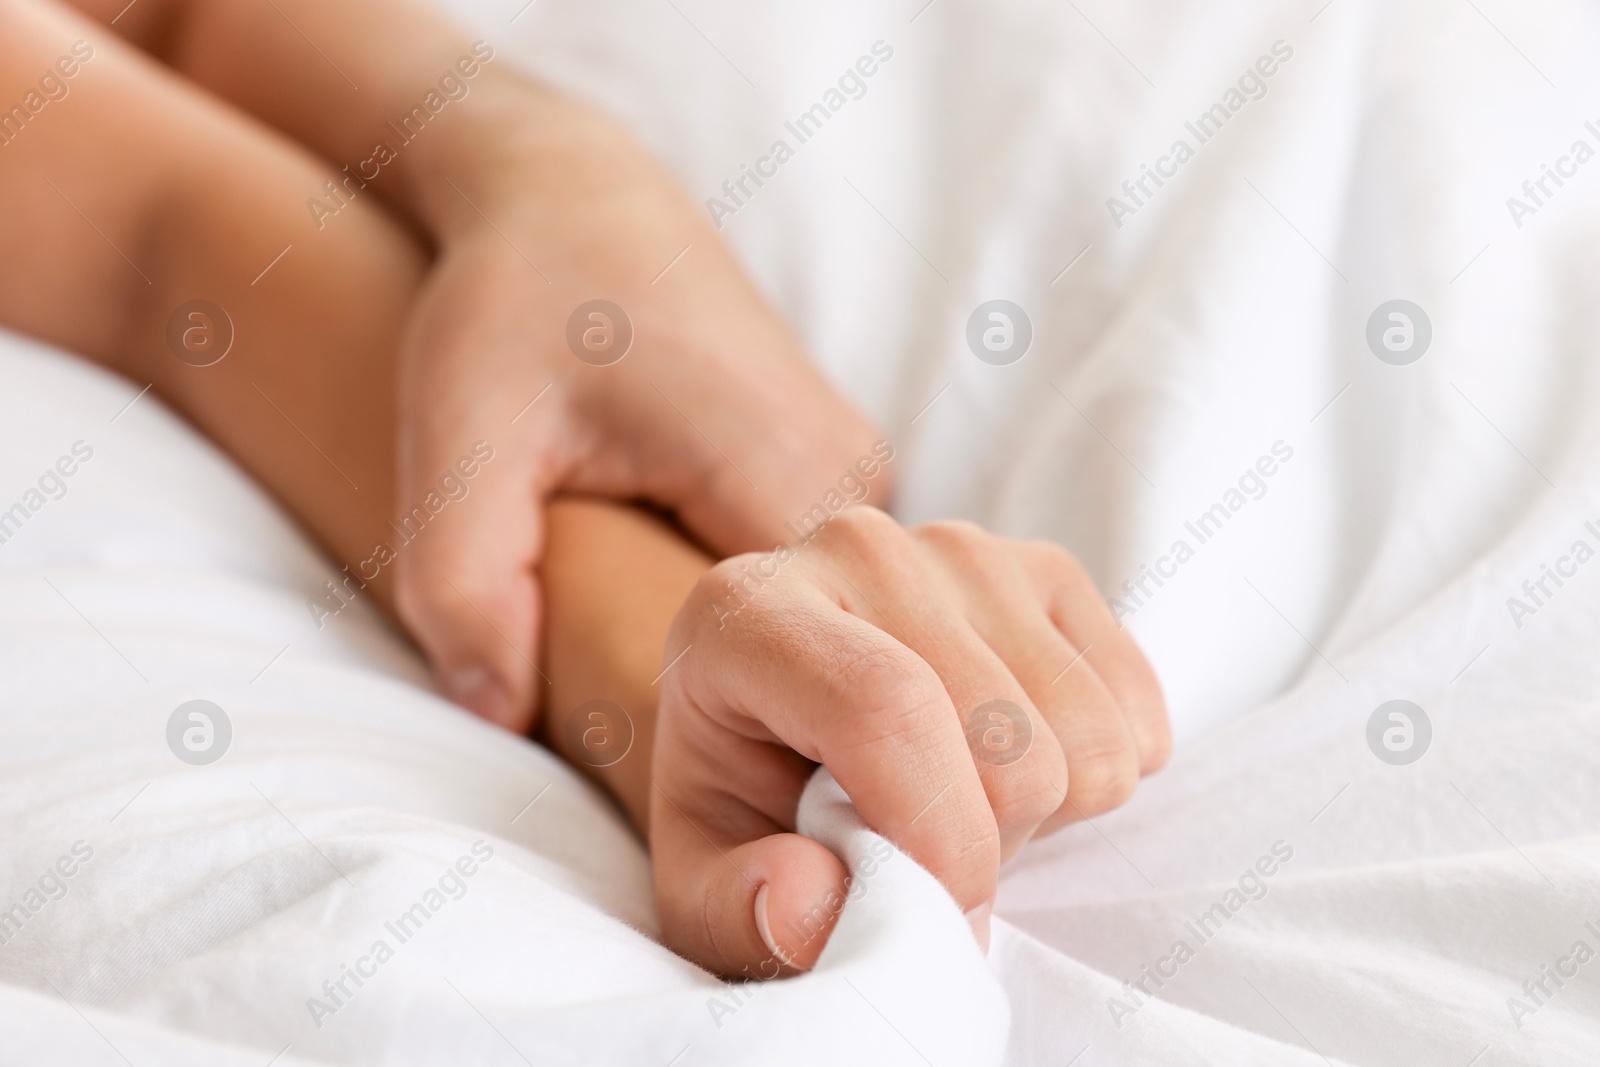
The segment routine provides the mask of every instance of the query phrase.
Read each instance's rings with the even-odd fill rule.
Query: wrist
[[[545,687],[539,737],[549,747],[612,794],[643,837],[648,833],[653,748],[662,650],[669,626],[683,601],[710,563],[652,515],[625,506],[570,499],[552,502],[546,513],[547,543],[539,574],[544,592],[545,619],[541,667],[551,684]]]
[[[579,173],[602,169],[604,160],[625,150],[626,136],[607,119],[529,77],[497,58],[485,66],[452,121],[439,124],[436,137],[420,137],[406,173],[409,207],[438,244],[447,245],[467,240],[491,228],[505,229],[526,205],[556,184],[582,180]]]

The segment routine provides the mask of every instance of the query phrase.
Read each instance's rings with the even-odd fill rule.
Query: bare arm
[[[297,513],[342,562],[360,559],[381,532],[393,504],[393,370],[400,325],[425,263],[418,244],[373,202],[353,205],[343,225],[306,242],[263,274],[304,209],[294,193],[320,180],[321,169],[303,149],[192,89],[94,24],[50,3],[21,0],[0,6],[0,71],[7,86],[37,85],[42,73],[55,70],[66,94],[29,115],[0,151],[0,248],[0,322],[98,361],[154,389],[232,454]],[[202,298],[224,309],[232,325],[232,348],[218,364],[196,368],[178,357],[168,343],[168,322],[181,304]],[[87,54],[69,79],[55,65],[78,41]],[[373,592],[388,595],[382,577]]]
[[[613,793],[642,837],[649,837],[651,796],[651,773],[663,648],[673,617],[712,562],[654,516],[638,510],[594,501],[570,500],[554,503],[549,516],[549,553],[541,569],[549,618],[541,665],[552,682],[547,695],[547,713],[540,722],[540,739]],[[581,709],[595,700],[614,703],[626,717],[620,722],[606,721],[612,710],[602,706],[574,722]],[[631,746],[624,751],[611,747],[631,735]]]
[[[499,458],[477,478],[469,508],[446,514],[395,563],[395,606],[453,699],[495,722],[523,732],[534,722],[544,687],[531,663],[542,641],[542,590],[535,578],[546,538],[545,501],[563,492],[651,502],[671,510],[700,541],[720,553],[769,548],[784,536],[783,523],[811,507],[878,436],[807,361],[799,343],[752,285],[699,206],[613,122],[521,75],[422,5],[404,0],[137,0],[76,0],[78,5],[174,69],[304,145],[321,158],[275,218],[276,243],[261,260],[292,244],[292,257],[341,228],[351,209],[382,201],[435,248],[436,257],[407,317],[396,376],[397,496],[410,509],[475,440],[493,441]],[[597,313],[620,347],[600,354],[578,347]],[[892,474],[872,485],[875,502],[885,499]]]
[[[816,761],[828,764],[871,823],[944,880],[982,935],[1001,860],[1041,827],[1113,807],[1166,758],[1169,738],[1155,677],[1077,565],[1056,546],[1007,544],[970,526],[937,525],[910,533],[868,508],[839,514],[806,548],[708,564],[658,522],[611,508],[557,507],[543,573],[551,593],[544,668],[554,683],[548,741],[610,788],[642,830],[648,809],[664,931],[672,947],[729,973],[772,963],[808,967],[832,919],[795,942],[780,932],[843,899],[845,870],[827,850],[792,833],[798,796]],[[425,266],[418,242],[371,200],[354,200],[341,222],[273,264],[280,234],[300,208],[295,194],[323,170],[303,149],[206,97],[45,0],[16,0],[0,8],[0,79],[26,84],[83,39],[96,51],[65,96],[24,117],[24,132],[0,149],[0,246],[50,252],[0,258],[0,321],[92,357],[156,387],[291,506],[343,561],[364,556],[393,513],[394,401],[399,323]],[[199,295],[223,305],[236,330],[232,352],[213,366],[192,367],[166,341],[171,311]],[[596,697],[621,703],[637,734],[627,758],[595,768],[565,717]],[[489,541],[514,541],[477,491],[452,507],[451,520]],[[730,398],[711,396],[709,411],[724,411]],[[666,664],[658,651],[672,619]]]
[[[316,152],[329,163],[310,190],[317,193],[330,177],[352,199],[366,195],[369,175],[371,189],[416,219],[435,237],[451,234],[480,222],[471,204],[495,198],[488,184],[505,171],[487,161],[524,149],[518,138],[543,129],[554,137],[565,113],[548,91],[517,72],[485,44],[467,39],[450,21],[425,5],[397,0],[143,0],[70,0],[72,5],[181,74]],[[379,141],[393,147],[393,159],[379,164],[372,155]]]
[[[421,282],[425,258],[414,237],[370,201],[259,276],[278,248],[278,231],[299,208],[294,193],[320,173],[302,149],[200,94],[98,28],[47,2],[22,0],[0,8],[0,84],[26,84],[53,70],[66,88],[0,147],[0,247],[20,251],[0,258],[0,321],[130,376],[130,397],[147,381],[280,497],[341,562],[359,566],[377,540],[393,540],[386,523],[395,514],[393,404],[400,322]],[[656,518],[624,507],[572,500],[550,508],[550,549],[542,564],[551,621],[541,667],[552,683],[543,739],[612,792],[645,835],[659,655],[672,615],[710,562]],[[168,345],[167,323],[173,309],[198,296],[217,303],[232,319],[233,345],[221,362],[201,368],[182,361]],[[635,739],[627,756],[604,766],[566,729],[572,710],[598,698],[624,707]],[[380,604],[393,606],[387,568],[367,587]],[[61,76],[55,63],[79,48],[72,77]],[[471,494],[452,509],[476,505]]]

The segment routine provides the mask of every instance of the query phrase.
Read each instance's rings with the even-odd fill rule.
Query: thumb
[[[695,827],[684,810],[662,802],[658,792],[651,824],[657,895],[664,941],[669,947],[724,975],[768,979],[813,968],[845,904],[848,885],[845,867],[833,853],[815,841],[794,833],[779,833],[740,844],[713,842],[719,831]]]

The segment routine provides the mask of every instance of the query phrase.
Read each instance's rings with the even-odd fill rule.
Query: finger
[[[1070,645],[1081,652],[1082,660],[1069,668],[1062,682],[1087,664],[1116,701],[1127,721],[1138,748],[1141,774],[1151,774],[1164,766],[1172,754],[1172,731],[1157,674],[1128,630],[1119,626],[1088,574],[1076,558],[1057,545],[1046,542],[1027,542],[1016,546],[1017,557],[1044,603],[1045,611]]]
[[[669,947],[724,975],[765,979],[811,969],[820,955],[844,905],[848,884],[844,866],[827,848],[808,838],[782,830],[782,826],[710,783],[698,782],[687,788],[675,788],[676,801],[658,787],[652,799],[651,836],[656,892],[664,941]],[[790,804],[796,803],[810,766],[793,776]]]
[[[818,581],[833,583],[833,591],[847,610],[879,626],[930,664],[953,703],[1001,835],[1003,857],[1009,857],[1031,838],[1041,822],[1060,807],[1069,785],[1068,767],[1057,739],[1008,662],[975,630],[963,609],[964,595],[952,573],[932,560],[944,549],[972,558],[994,555],[989,536],[969,524],[948,524],[950,544],[929,548],[875,508],[856,508],[843,513],[828,526],[822,542],[834,567],[823,567]],[[974,596],[981,601],[992,596],[979,582]]]
[[[1014,544],[994,536],[969,523],[940,522],[917,528],[911,533],[949,583],[975,631],[992,648],[1027,693],[1066,758],[1068,788],[1035,832],[1047,833],[1072,821],[1101,814],[1125,803],[1136,787],[1140,774],[1140,754],[1134,734],[1116,698],[1053,623],[1013,552]]]
[[[736,559],[715,567],[690,597],[668,643],[668,657],[690,650],[664,681],[661,728],[668,737],[680,727],[678,709],[689,709],[724,733],[771,741],[828,766],[867,822],[940,879],[966,912],[993,902],[1000,859],[1000,833],[949,695],[928,662],[875,626],[849,614],[810,582],[771,581],[729,620],[722,583],[738,571]],[[654,763],[660,780],[684,772],[667,761],[664,746]],[[747,796],[760,791],[760,784],[749,784],[734,791]],[[717,767],[738,768],[738,760],[716,759]]]
[[[533,569],[542,548],[541,502],[556,478],[547,457],[559,453],[536,439],[549,433],[550,416],[512,426],[500,387],[487,385],[465,368],[514,365],[526,355],[508,352],[495,359],[499,337],[509,336],[488,317],[427,316],[428,307],[417,320],[431,327],[408,336],[408,347],[432,347],[425,358],[406,358],[407,366],[427,368],[402,384],[396,516],[393,522],[397,610],[426,652],[447,695],[476,714],[520,733],[532,725],[538,694],[536,659],[540,597]],[[469,310],[495,298],[494,292],[480,292],[461,306]],[[447,283],[424,298],[430,300],[461,295]]]
[[[414,506],[395,523],[398,558],[396,597],[399,613],[422,645],[447,696],[484,719],[525,734],[534,723],[538,674],[534,661],[540,593],[532,572],[541,544],[540,519],[527,477],[517,475],[514,460],[503,452],[478,451],[484,456],[466,499],[452,502],[440,515],[429,516],[425,503]],[[437,485],[431,490],[418,487],[412,498],[441,497]],[[435,469],[454,469],[458,458],[436,464]]]

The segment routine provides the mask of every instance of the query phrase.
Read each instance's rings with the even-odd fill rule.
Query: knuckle
[[[854,529],[866,532],[881,531],[885,529],[901,530],[900,525],[883,510],[871,505],[856,504],[839,511],[834,517],[843,529]]]
[[[868,566],[887,565],[901,557],[905,551],[906,536],[902,527],[883,511],[870,505],[852,505],[832,516],[826,525],[828,535],[824,540],[825,551],[843,554]]]
[[[1131,797],[1139,782],[1140,772],[1138,755],[1131,744],[1117,743],[1086,750],[1072,760],[1068,798],[1082,815],[1091,816],[1113,810],[1123,804]]]
[[[1006,557],[999,551],[1002,540],[975,523],[964,520],[940,520],[917,527],[911,534],[923,546],[967,572],[987,572],[1004,562]]]
[[[757,603],[761,593],[778,575],[775,553],[751,553],[726,558],[714,565],[697,581],[680,610],[674,629],[680,632],[687,630],[690,634],[714,635],[726,629],[731,619],[743,613]]]
[[[906,732],[919,717],[935,712],[947,698],[942,684],[931,667],[913,652],[900,646],[887,644],[864,651],[828,672],[828,695],[830,704],[853,707],[857,721],[876,735]]]
[[[1068,795],[1069,777],[1066,759],[1052,747],[1040,745],[1035,747],[1028,758],[1017,765],[1021,773],[989,772],[987,788],[997,823],[1003,828],[1030,827],[1040,824],[1061,808]]]
[[[1152,666],[1130,636],[1124,635],[1125,641],[1119,643],[1121,654],[1114,657],[1115,669],[1106,670],[1102,678],[1129,725],[1136,740],[1140,766],[1143,773],[1151,773],[1165,765],[1171,756],[1173,742],[1170,723],[1161,686]]]
[[[731,585],[737,587],[738,580],[754,561],[760,558],[759,553],[746,553],[726,558],[718,562],[705,572],[697,583],[694,592],[696,596],[708,597],[723,593]]]
[[[920,539],[937,545],[949,545],[959,549],[986,548],[991,547],[996,537],[974,522],[961,519],[946,519],[929,522],[916,527],[912,533]]]
[[[1026,542],[1024,547],[1039,569],[1047,576],[1061,582],[1071,589],[1092,591],[1096,588],[1092,578],[1077,556],[1059,544],[1051,541],[1038,540]]]

